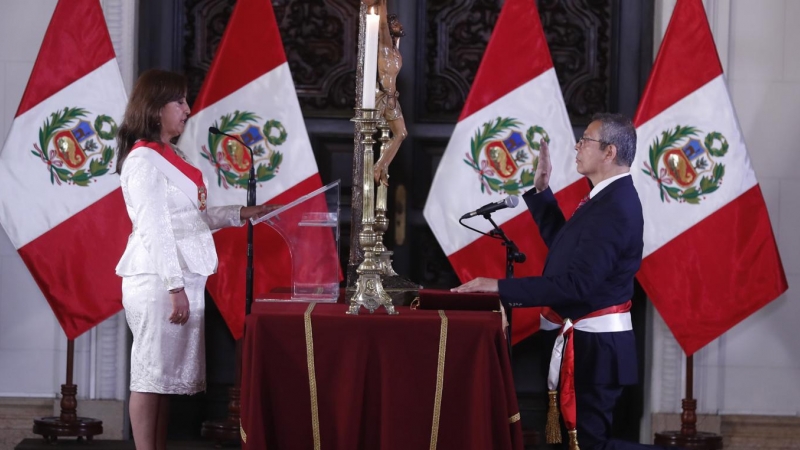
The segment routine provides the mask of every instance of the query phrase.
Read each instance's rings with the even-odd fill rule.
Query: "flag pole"
[[[96,419],[77,416],[77,386],[73,384],[74,340],[68,339],[67,344],[66,383],[61,385],[61,414],[57,417],[46,417],[34,420],[33,433],[41,435],[47,443],[55,444],[59,437],[71,437],[76,436],[78,441],[86,440],[91,441],[95,435],[103,434],[102,421]]]
[[[698,432],[696,428],[697,416],[696,418],[697,401],[693,397],[693,354],[686,356],[686,378],[685,397],[682,401],[681,428],[679,431],[666,431],[655,434],[654,444],[670,447],[674,447],[689,448],[697,450],[721,450],[723,447],[722,436],[708,432]]]

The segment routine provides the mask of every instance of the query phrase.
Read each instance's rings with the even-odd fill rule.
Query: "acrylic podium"
[[[254,221],[254,224],[263,223],[271,227],[286,241],[291,257],[292,275],[290,284],[284,289],[266,294],[261,294],[254,301],[335,302],[339,296],[340,269],[339,248],[340,181],[337,180],[310,193]]]

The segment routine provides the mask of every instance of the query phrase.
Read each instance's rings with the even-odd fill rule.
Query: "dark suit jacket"
[[[641,263],[643,247],[643,218],[641,204],[630,175],[611,183],[581,207],[570,220],[565,219],[550,188],[538,194],[533,190],[522,195],[545,243],[549,249],[542,276],[499,280],[499,291],[502,303],[510,307],[549,306],[564,318],[577,319],[602,308],[625,303],[633,296],[633,281]],[[589,333],[576,330],[574,339],[576,383],[609,384],[636,384],[637,370],[635,339],[632,331],[607,333]],[[554,340],[557,332],[549,332]]]

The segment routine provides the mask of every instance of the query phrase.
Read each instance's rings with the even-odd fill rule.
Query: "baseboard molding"
[[[729,415],[697,415],[697,430],[721,435],[723,439],[724,450],[800,450],[800,417],[794,416]],[[671,430],[680,430],[680,414],[654,413],[652,417],[653,432],[659,432]],[[652,436],[648,442],[652,443]]]
[[[800,417],[794,416],[765,416],[743,415],[727,415],[722,417],[722,431],[724,450],[779,450],[800,449]]]
[[[53,407],[53,398],[20,398],[0,397],[0,449],[13,449],[22,439],[37,437],[32,432],[34,418],[44,417],[52,415]]]
[[[34,398],[0,397],[0,450],[7,449],[12,449],[25,438],[39,438],[32,431],[34,419],[51,416],[58,416],[60,412],[60,399],[46,398]],[[103,434],[97,438],[116,440],[123,438],[125,402],[116,400],[96,400],[78,399],[78,416],[83,417],[89,417],[103,421]]]

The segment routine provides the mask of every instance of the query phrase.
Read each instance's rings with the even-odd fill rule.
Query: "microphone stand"
[[[489,236],[495,237],[502,240],[502,244],[506,249],[506,278],[514,278],[514,263],[523,263],[526,259],[526,255],[520,251],[515,243],[507,237],[503,231],[494,221],[491,216],[491,212],[482,216],[489,221],[494,228],[489,232]],[[506,308],[506,315],[508,323],[507,339],[509,355],[511,355],[512,349],[511,336],[512,314],[512,308]]]
[[[201,436],[216,441],[217,447],[221,446],[224,442],[231,442],[240,440],[240,422],[241,412],[240,407],[241,389],[242,345],[243,337],[235,342],[235,373],[234,386],[229,391],[228,415],[225,419],[205,421],[202,425]],[[254,297],[253,293],[254,287],[253,247],[254,233],[252,221],[247,220],[247,252],[246,275],[246,294],[245,315],[250,315]],[[208,132],[218,135],[223,135],[235,140],[248,149],[250,153],[251,159],[247,189],[247,206],[256,206],[256,181],[254,163],[254,154],[252,148],[243,142],[239,137],[225,133],[214,127],[210,127]]]
[[[254,283],[253,277],[254,273],[253,254],[253,240],[254,226],[251,220],[247,220],[247,255],[246,278],[246,308],[245,312],[246,316],[250,314],[254,297],[253,293]],[[239,140],[250,151],[251,161],[249,172],[249,177],[247,191],[247,207],[256,206],[256,181],[254,165],[254,158],[252,149]]]
[[[247,254],[246,277],[246,315],[250,315],[253,299],[253,276],[254,272],[253,263],[253,224],[248,219],[247,224]],[[247,189],[247,207],[256,206],[256,182],[254,162],[254,153],[251,147],[246,144],[238,137],[221,131],[215,127],[210,127],[209,132],[216,135],[223,135],[235,140],[248,149],[251,159]]]

